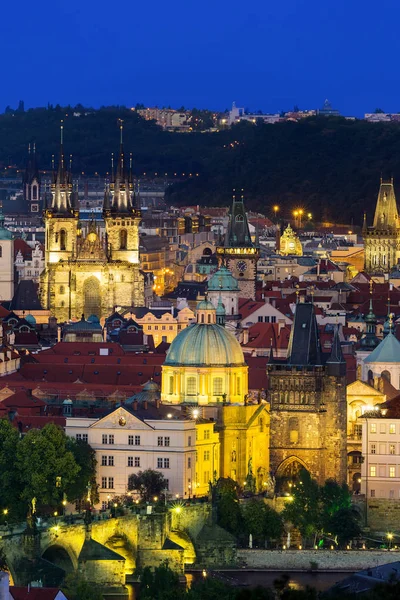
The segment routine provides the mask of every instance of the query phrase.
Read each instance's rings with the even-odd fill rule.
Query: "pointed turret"
[[[110,193],[109,186],[106,181],[105,186],[103,204],[103,211],[104,213],[108,213],[110,210],[111,206],[110,197]]]
[[[385,182],[381,179],[380,187],[376,207],[373,225],[374,229],[379,230],[396,229],[400,226],[393,181],[393,177],[389,182]]]
[[[337,377],[346,375],[346,362],[342,350],[339,334],[339,326],[336,326],[334,336],[331,352],[326,364],[328,368],[328,374],[332,375]]]
[[[367,216],[365,211],[364,214],[362,230],[363,236],[367,231]]]
[[[133,192],[132,163],[132,158],[130,158],[130,167],[128,171],[128,167],[123,144],[123,127],[121,123],[120,128],[120,148],[116,170],[114,175],[114,165],[112,165],[112,170],[110,186],[111,200],[111,210],[113,214],[120,215],[128,215],[134,213],[135,209],[132,202]]]
[[[309,303],[298,303],[296,307],[294,319],[290,335],[288,350],[288,356],[287,363],[290,365],[303,366],[317,366],[322,365],[322,358],[318,328],[313,304]]]
[[[225,326],[226,311],[222,301],[221,294],[220,294],[216,310],[216,323],[222,326]]]
[[[366,334],[361,340],[360,344],[362,349],[371,350],[375,348],[380,342],[379,338],[376,335],[376,330],[377,320],[373,310],[372,294],[373,292],[373,282],[371,278],[370,283],[370,292],[369,311],[365,317],[366,327]]]
[[[238,200],[234,191],[233,200],[225,246],[230,247],[255,247],[251,239],[247,216],[244,204],[243,192]]]
[[[51,185],[52,199],[50,209],[55,214],[65,216],[75,216],[73,210],[71,197],[73,192],[72,180],[72,176],[65,162],[65,157],[63,139],[63,122],[61,122],[60,133],[60,148],[58,168],[57,171],[53,170],[52,182]]]
[[[23,185],[31,185],[34,180],[40,181],[40,176],[37,162],[36,151],[36,144],[33,144],[32,148],[30,143],[28,146],[28,158],[25,171],[23,177]]]

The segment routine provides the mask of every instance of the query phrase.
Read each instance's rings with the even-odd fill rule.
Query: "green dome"
[[[213,310],[214,312],[215,308],[214,305],[208,300],[203,300],[199,302],[196,308],[198,310]]]
[[[208,283],[208,291],[239,291],[239,287],[237,279],[233,276],[230,270],[226,266],[222,266],[213,274]]]
[[[242,366],[245,364],[242,350],[239,343],[236,338],[223,327],[217,324],[196,323],[191,325],[179,333],[170,345],[164,365],[172,366]]]

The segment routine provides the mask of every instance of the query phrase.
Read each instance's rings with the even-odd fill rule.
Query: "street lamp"
[[[275,223],[277,219],[277,214],[279,210],[279,206],[278,205],[274,205],[273,207],[274,217]]]
[[[391,548],[391,546],[393,538],[393,534],[391,533],[387,533],[387,537],[389,541],[389,551]]]

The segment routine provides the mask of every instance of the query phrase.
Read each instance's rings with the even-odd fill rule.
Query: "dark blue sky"
[[[400,4],[394,0],[382,0],[378,3],[370,0],[255,0],[251,2],[211,0],[195,1],[79,0],[36,0],[2,3],[0,25],[2,56],[0,75],[0,111],[7,105],[15,106],[23,98],[27,107],[42,105],[47,103],[99,105],[104,104],[134,104],[208,107],[223,110],[236,100],[237,105],[272,112],[292,108],[295,103],[301,108],[319,108],[326,97],[345,114],[361,115],[380,107],[389,112],[400,111],[399,51],[400,41],[397,29],[400,13]]]

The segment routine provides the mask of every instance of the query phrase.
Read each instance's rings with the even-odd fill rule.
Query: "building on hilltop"
[[[243,296],[255,299],[256,290],[257,268],[257,264],[259,257],[259,253],[258,240],[255,244],[251,237],[242,194],[238,200],[235,193],[234,196],[224,245],[217,247],[217,255],[221,263],[223,260],[227,267],[238,281],[240,290]]]
[[[393,177],[390,181],[386,182],[381,179],[380,185],[373,223],[371,227],[367,227],[367,221],[365,213],[362,234],[363,234],[365,250],[365,263],[364,268],[367,273],[378,275],[388,274],[397,265],[400,254],[400,224],[393,182]]]
[[[337,329],[329,356],[321,353],[321,346],[313,303],[298,303],[296,307],[294,322],[291,330],[287,360],[274,359],[272,353],[267,367],[271,425],[270,446],[270,465],[279,486],[287,485],[290,479],[295,479],[300,468],[305,468],[321,483],[330,478],[346,482],[346,444],[346,362],[343,356]]]
[[[128,167],[122,140],[122,129],[119,155],[116,171],[112,170],[111,181],[105,192],[103,208],[103,218],[105,222],[105,235],[100,233],[100,227],[93,217],[84,230],[79,223],[79,204],[77,193],[73,190],[72,175],[65,163],[64,149],[61,128],[61,144],[58,171],[54,173],[51,187],[52,197],[44,212],[45,228],[45,255],[46,267],[40,278],[40,289],[42,306],[49,309],[59,322],[94,314],[101,320],[113,313],[116,307],[128,308],[144,305],[144,279],[140,271],[138,230],[141,211],[135,206],[132,173]]]

